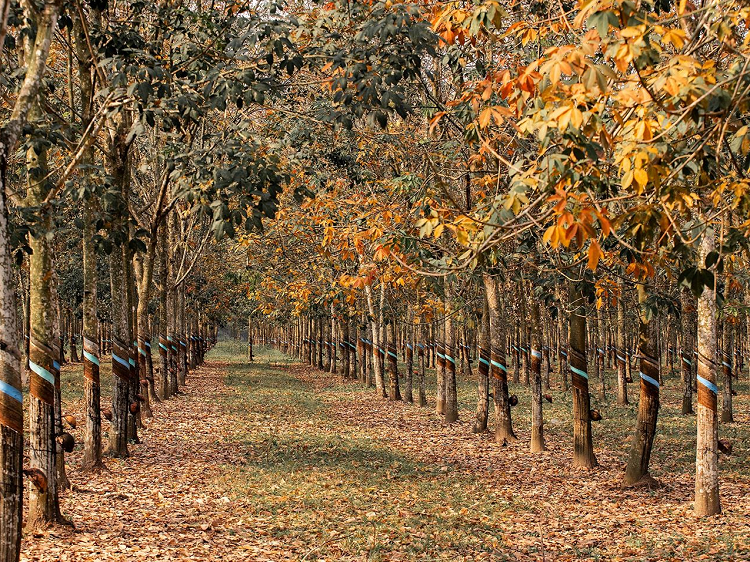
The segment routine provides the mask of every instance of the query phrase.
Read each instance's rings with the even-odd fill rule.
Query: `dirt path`
[[[142,444],[130,446],[131,457],[125,461],[106,458],[107,471],[92,475],[84,475],[78,470],[81,454],[77,449],[68,459],[69,475],[74,488],[63,497],[62,511],[76,525],[73,530],[58,526],[45,534],[23,541],[22,560],[67,561],[196,560],[248,560],[248,550],[242,550],[245,531],[237,522],[242,510],[218,489],[209,487],[212,478],[221,471],[221,466],[237,462],[237,448],[225,438],[229,421],[218,398],[229,390],[223,385],[226,363],[210,362],[189,376],[189,384],[180,396],[157,405],[154,417],[141,433]],[[78,425],[76,438],[79,443],[83,432]]]
[[[538,456],[527,452],[526,419],[516,420],[520,441],[501,448],[487,435],[473,435],[470,429],[471,411],[461,410],[461,422],[446,427],[431,409],[377,399],[373,391],[302,365],[281,363],[279,354],[259,358],[253,367],[225,354],[232,362],[211,361],[191,375],[183,394],[154,408],[156,414],[126,461],[107,459],[108,471],[89,476],[79,473],[80,450],[68,457],[69,473],[75,489],[64,496],[62,509],[75,525],[75,530],[58,527],[23,542],[22,560],[59,561],[221,560],[234,561],[334,560],[338,561],[473,560],[745,560],[750,556],[747,477],[724,473],[722,485],[723,516],[697,522],[690,513],[691,474],[664,474],[667,487],[658,491],[621,491],[618,485],[622,470],[617,441],[596,440],[600,468],[587,473],[570,470],[570,446],[563,421],[548,425],[548,451]],[[75,440],[83,439],[80,425]]]

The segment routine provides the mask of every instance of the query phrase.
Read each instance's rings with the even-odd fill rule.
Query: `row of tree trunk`
[[[644,284],[636,284],[634,308],[638,315],[627,319],[625,295],[620,297],[610,318],[600,308],[592,307],[574,282],[564,294],[558,289],[558,315],[553,315],[533,298],[522,299],[520,303],[503,300],[499,281],[491,275],[483,276],[482,307],[474,323],[457,313],[450,291],[445,290],[443,318],[432,322],[416,322],[409,306],[400,317],[386,317],[382,286],[378,307],[370,287],[366,292],[366,313],[348,314],[334,308],[297,318],[294,322],[280,326],[259,321],[249,323],[249,341],[271,344],[313,366],[374,387],[377,395],[392,400],[417,401],[421,407],[427,404],[425,377],[427,368],[435,368],[435,409],[449,423],[458,419],[456,372],[473,377],[472,365],[477,364],[478,398],[473,431],[482,432],[488,428],[489,398],[494,401],[496,441],[516,440],[510,408],[518,398],[508,395],[509,370],[514,383],[524,383],[531,388],[531,452],[545,450],[543,391],[551,386],[550,374],[556,370],[559,389],[573,392],[573,465],[588,468],[597,466],[591,427],[592,417],[601,415],[591,409],[590,383],[596,382],[599,400],[605,400],[609,388],[605,370],[616,370],[617,403],[628,404],[628,382],[639,381],[638,413],[622,485],[632,486],[652,481],[648,468],[656,431],[663,370],[680,374],[684,415],[694,412],[693,397],[697,388],[698,440],[695,510],[701,515],[720,511],[718,491],[718,372],[723,376],[722,422],[732,422],[732,382],[739,372],[746,343],[735,321],[717,322],[714,292],[706,288],[694,307],[688,294],[683,295],[683,312],[676,327],[648,314],[648,296]],[[635,326],[634,337],[629,338],[631,319]]]
[[[84,295],[81,338],[85,396],[85,429],[83,470],[97,470],[103,467],[102,456],[128,457],[128,444],[138,443],[138,428],[143,427],[142,418],[151,416],[151,403],[171,398],[185,382],[188,372],[203,362],[205,353],[215,339],[216,329],[201,312],[189,312],[186,303],[184,283],[170,287],[168,267],[170,256],[167,252],[162,255],[163,282],[156,314],[148,314],[149,292],[141,286],[152,281],[144,272],[141,256],[135,256],[124,243],[109,256],[111,298],[110,323],[103,322],[97,317],[95,261],[89,261],[84,248]],[[55,523],[66,524],[59,507],[59,492],[68,486],[64,456],[75,445],[72,436],[66,432],[63,423],[60,371],[65,340],[60,329],[65,325],[61,317],[50,240],[43,235],[29,238],[32,252],[28,259],[28,282],[22,288],[27,306],[22,330],[29,388],[29,465],[22,470],[30,479],[27,532]],[[6,459],[13,457],[15,470],[3,472],[3,490],[22,490],[21,460],[23,456],[23,440],[4,432],[11,439],[3,444]],[[22,514],[21,498],[5,493],[2,502],[14,501],[13,512],[0,521],[2,536],[8,538],[20,533]],[[113,380],[111,408],[102,408],[101,401],[100,368],[104,355],[110,355]],[[5,400],[0,418],[13,423],[12,429],[23,430],[22,412]],[[42,174],[47,168],[42,151],[26,155],[30,169]],[[105,448],[102,443],[102,416],[110,421],[109,440]],[[71,335],[69,351],[72,360],[77,361],[76,341]],[[17,550],[4,549],[7,561],[17,559]],[[31,176],[29,193],[37,193]],[[155,366],[152,349],[159,350]],[[150,329],[158,331],[158,337],[151,335]],[[72,322],[68,320],[68,330],[72,333]]]

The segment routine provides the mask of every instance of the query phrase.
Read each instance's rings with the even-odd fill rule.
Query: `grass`
[[[678,374],[667,373],[663,378],[660,399],[661,403],[657,424],[657,433],[650,466],[653,477],[680,472],[694,472],[695,452],[696,416],[682,414],[682,383]],[[594,443],[597,449],[597,440],[604,440],[607,447],[620,451],[620,460],[625,464],[629,450],[627,441],[633,433],[637,416],[639,386],[637,381],[628,385],[629,405],[621,406],[616,404],[616,372],[608,369],[605,374],[607,401],[598,400],[599,380],[591,380],[591,407],[599,409],[603,417],[602,421],[593,423]],[[551,441],[572,440],[572,393],[558,390],[559,386],[553,366],[551,381],[554,390],[542,392],[552,394],[553,403],[543,402],[545,431]],[[722,470],[746,477],[750,476],[750,425],[736,421],[732,424],[720,424],[719,437],[733,441],[734,455],[721,457]],[[531,416],[531,391],[523,383],[517,384],[510,383],[510,393],[518,395],[519,403],[512,411],[515,424],[522,427],[527,426]],[[458,376],[459,416],[470,419],[476,407],[476,396],[475,381],[467,377]],[[733,410],[737,419],[750,410],[750,382],[746,368],[734,389],[738,392],[733,401]],[[434,395],[434,375],[428,371],[428,395]],[[697,400],[693,394],[694,409]],[[721,413],[721,397],[718,408]]]
[[[212,360],[229,362],[227,383],[237,388],[250,384],[255,391],[252,397],[257,409],[268,415],[275,415],[287,409],[304,407],[313,410],[320,407],[310,389],[283,369],[269,366],[288,366],[294,362],[291,358],[275,350],[257,347],[255,365],[248,371],[246,361],[247,347],[244,342],[231,340],[222,342],[209,353]],[[656,477],[677,472],[692,472],[695,455],[695,416],[686,416],[681,413],[681,382],[677,374],[667,374],[663,383],[656,441],[651,462],[652,474]],[[592,408],[600,408],[604,419],[594,425],[595,447],[597,439],[605,439],[608,445],[620,451],[620,461],[626,462],[628,449],[624,444],[633,432],[637,412],[638,384],[630,384],[628,389],[631,405],[619,407],[615,402],[615,372],[607,371],[607,402],[601,403],[598,399],[598,381],[593,381]],[[750,426],[736,422],[720,425],[720,437],[733,441],[734,455],[722,457],[722,469],[742,477],[750,477],[749,451],[750,447]],[[572,438],[569,421],[572,409],[571,393],[552,390],[553,404],[544,403],[545,429],[550,440],[563,440]],[[83,368],[81,363],[73,364],[64,364],[61,374],[61,388],[63,403],[68,404],[83,400]],[[470,418],[475,410],[476,392],[473,380],[459,375],[458,380],[459,411],[462,418]],[[524,384],[511,384],[511,392],[519,396],[519,405],[512,410],[517,425],[523,426],[530,417],[530,391]],[[735,385],[734,410],[736,414],[750,411],[750,385],[746,370]],[[111,364],[109,358],[103,358],[100,371],[103,396],[110,396],[112,383]],[[368,393],[372,391],[355,385],[341,385],[333,390],[337,393]],[[434,396],[434,373],[428,370],[427,379],[428,396]],[[554,387],[556,382],[554,372],[552,378]]]
[[[249,369],[245,362],[236,360],[228,366],[226,381],[236,392],[226,395],[227,405],[238,421],[236,439],[246,451],[247,463],[243,466],[228,467],[218,483],[231,489],[236,498],[249,502],[247,510],[273,518],[269,531],[274,538],[310,546],[305,552],[309,561],[322,556],[351,556],[367,551],[371,560],[387,559],[394,551],[415,557],[430,555],[430,559],[455,559],[463,552],[497,552],[504,542],[496,529],[505,512],[520,508],[511,500],[490,497],[479,505],[472,498],[486,495],[480,484],[471,479],[453,474],[448,478],[443,467],[413,461],[375,440],[358,436],[355,431],[348,431],[327,416],[320,394],[285,371],[269,365],[287,361],[275,351],[264,349],[257,354],[256,364]],[[233,354],[220,345],[215,356],[225,358]]]
[[[245,501],[248,511],[268,518],[267,533],[276,540],[288,541],[295,552],[303,552],[306,560],[356,557],[365,553],[369,560],[416,559],[422,560],[515,559],[540,555],[539,528],[514,529],[512,545],[525,544],[522,555],[513,549],[503,530],[508,521],[536,517],[541,505],[523,494],[514,495],[488,489],[486,482],[438,464],[418,461],[391,447],[385,439],[364,435],[331,417],[328,404],[373,395],[373,391],[358,384],[339,382],[331,376],[323,389],[299,380],[288,368],[291,360],[275,350],[257,348],[255,364],[245,362],[243,345],[221,343],[211,356],[228,361],[226,383],[236,391],[225,396],[227,409],[237,418],[235,438],[245,451],[245,465],[226,467],[218,483],[229,488],[236,499]],[[695,417],[682,415],[680,381],[675,377],[667,377],[663,388],[657,435],[651,462],[651,474],[668,482],[679,474],[692,478],[695,455]],[[617,406],[610,388],[607,401],[601,403],[592,395],[592,406],[601,410],[605,419],[594,425],[595,448],[624,466],[629,451],[628,440],[633,431],[637,409],[637,383],[628,386],[632,405]],[[552,446],[572,443],[570,393],[552,390],[553,404],[544,403],[546,439]],[[720,427],[720,435],[734,441],[735,455],[722,458],[722,479],[748,477],[747,444],[750,433],[746,424],[737,423]],[[687,530],[666,531],[643,537],[635,531],[623,545],[642,552],[677,552],[685,545]],[[475,381],[459,375],[458,386],[460,418],[473,419],[476,398]],[[530,392],[523,384],[511,384],[511,392],[519,396],[519,404],[512,412],[519,432],[528,432]],[[737,537],[731,529],[723,529],[696,548],[715,554],[710,544],[723,543],[731,555]],[[569,545],[566,555],[591,560],[608,558],[596,543],[584,547]],[[747,378],[738,385],[735,412],[747,412]],[[434,396],[434,374],[428,373],[428,396]],[[607,372],[609,386],[614,383],[614,373]],[[656,498],[659,491],[645,493]]]
[[[748,510],[736,510],[719,524],[703,528],[681,518],[680,506],[690,502],[695,453],[695,416],[681,415],[681,383],[675,375],[665,377],[656,439],[650,465],[652,474],[667,484],[669,491],[641,491],[620,509],[618,486],[607,481],[610,475],[619,478],[629,451],[628,440],[634,429],[638,384],[628,385],[632,405],[616,406],[613,393],[614,373],[608,372],[608,401],[600,402],[592,395],[592,406],[601,409],[604,419],[594,425],[594,446],[608,472],[594,471],[590,477],[595,485],[570,498],[567,491],[587,484],[588,475],[568,472],[571,438],[571,394],[553,389],[553,403],[544,402],[545,434],[552,453],[544,459],[497,449],[488,436],[473,436],[465,425],[446,429],[430,408],[393,404],[375,398],[374,390],[305,368],[276,350],[256,346],[255,362],[248,363],[244,342],[224,341],[210,352],[209,361],[220,362],[227,390],[215,398],[232,429],[226,437],[242,461],[223,465],[206,479],[217,493],[230,497],[245,514],[246,525],[264,539],[282,544],[294,560],[509,560],[542,559],[542,537],[568,533],[556,547],[547,543],[546,559],[611,560],[614,549],[625,560],[660,559],[659,552],[677,559],[739,559],[737,538]],[[738,423],[720,425],[720,437],[734,441],[734,455],[720,457],[723,495],[734,481],[736,490],[742,490],[749,477],[748,379],[744,374],[734,403]],[[452,436],[471,445],[489,444],[491,454],[467,448],[467,455],[475,453],[477,467],[473,474],[444,460],[450,441],[428,441],[441,450],[433,458],[411,453],[425,451],[416,441],[406,450],[394,437],[393,421],[423,423],[434,432],[426,437]],[[512,414],[523,448],[528,440],[530,391],[524,384],[510,384],[519,401]],[[82,366],[66,365],[62,370],[63,400],[67,405],[83,399]],[[473,420],[476,401],[475,379],[458,376],[459,415],[462,420]],[[616,518],[617,538],[601,532],[593,539],[583,539],[570,528],[580,521],[593,528],[606,518]],[[102,362],[103,405],[108,403],[111,383],[109,362]],[[342,417],[342,410],[360,404],[367,409]],[[434,398],[434,373],[428,372],[428,398]],[[369,427],[368,415],[382,417]],[[418,430],[406,425],[407,439]],[[602,515],[595,504],[602,503]]]

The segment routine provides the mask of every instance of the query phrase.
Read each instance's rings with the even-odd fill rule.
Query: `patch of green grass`
[[[378,440],[361,437],[327,417],[320,395],[284,370],[263,363],[263,359],[280,361],[273,351],[259,350],[256,365],[234,360],[228,367],[226,382],[236,390],[226,395],[228,409],[237,420],[234,439],[244,452],[245,465],[227,467],[218,482],[237,498],[249,503],[248,512],[270,520],[268,530],[273,537],[286,541],[308,560],[368,553],[370,561],[388,559],[396,552],[414,559],[452,560],[470,553],[492,553],[499,561],[510,555],[501,554],[505,545],[500,530],[503,519],[530,507],[482,489],[482,484],[438,466],[415,462],[394,451]],[[326,390],[335,392],[338,386]]]
[[[441,473],[441,467],[407,460],[378,439],[365,439],[328,418],[320,401],[345,400],[353,393],[373,394],[373,389],[329,379],[327,387],[315,391],[280,368],[262,364],[265,359],[279,366],[286,359],[275,350],[261,350],[256,365],[229,368],[228,382],[245,387],[230,399],[243,419],[258,417],[236,436],[245,451],[245,466],[229,468],[225,480],[238,497],[250,498],[251,510],[271,515],[273,536],[308,545],[322,545],[307,558],[368,554],[370,559],[390,559],[396,552],[407,559],[453,559],[490,553],[491,560],[517,556],[503,540],[503,521],[532,513],[539,506],[520,497],[498,498],[480,484],[455,473]],[[668,373],[663,381],[656,439],[650,465],[651,474],[668,484],[677,477],[695,471],[695,416],[681,414],[682,385],[678,373]],[[631,405],[616,405],[616,373],[607,370],[607,400],[598,399],[599,381],[591,379],[592,407],[600,409],[604,420],[593,424],[595,450],[607,453],[625,465],[637,416],[639,380],[627,385]],[[552,403],[543,402],[547,442],[572,444],[572,395],[562,391],[553,371]],[[719,435],[734,442],[734,455],[721,457],[722,479],[747,478],[750,472],[746,442],[750,442],[750,428],[743,422],[720,425]],[[644,537],[636,534],[623,543],[642,552],[681,553],[686,541],[680,531],[665,532]],[[519,403],[513,410],[514,423],[519,431],[529,433],[531,396],[529,386],[510,382],[510,393],[518,395]],[[471,377],[458,375],[459,414],[462,419],[473,419],[476,403],[476,369]],[[712,540],[690,547],[716,554],[711,544],[724,544],[722,555],[732,555],[738,538],[729,530],[721,530]],[[748,375],[742,374],[733,406],[738,415],[748,410]],[[570,548],[568,554],[591,560],[606,558],[612,553],[595,546]],[[513,535],[513,544],[525,543],[524,554],[531,555],[540,546],[532,525],[524,536]],[[427,397],[434,401],[435,373],[427,370]],[[644,492],[658,497],[659,491]]]

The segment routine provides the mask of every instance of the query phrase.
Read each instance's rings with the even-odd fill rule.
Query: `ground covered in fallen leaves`
[[[658,489],[621,490],[620,483],[636,409],[593,400],[605,417],[594,429],[599,468],[587,472],[571,469],[570,395],[553,391],[553,404],[545,404],[547,452],[533,456],[528,451],[528,393],[522,385],[512,386],[520,401],[514,412],[519,441],[504,447],[494,443],[490,434],[471,434],[475,394],[472,380],[460,379],[460,422],[446,427],[430,408],[379,400],[372,389],[297,364],[273,350],[261,350],[252,366],[246,363],[242,346],[227,341],[212,351],[206,364],[191,375],[181,395],[156,406],[128,460],[106,459],[107,470],[94,475],[80,473],[80,443],[68,459],[68,473],[74,487],[63,496],[62,509],[75,528],[57,527],[23,541],[22,560],[59,561],[220,560],[523,560],[750,560],[750,422],[747,380],[740,384],[735,404],[735,423],[721,428],[720,435],[733,441],[733,455],[721,458],[723,515],[701,521],[692,516],[695,417],[680,415],[678,382],[665,383],[651,472],[663,486]],[[63,375],[65,410],[82,420],[80,368],[66,367]],[[82,422],[73,433],[82,442]]]

